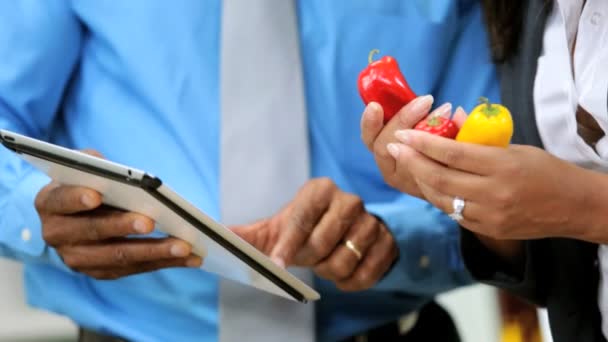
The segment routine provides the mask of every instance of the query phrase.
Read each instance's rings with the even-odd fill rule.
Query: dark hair
[[[503,62],[516,53],[519,46],[520,41],[525,9],[527,1],[523,0],[481,0],[482,7],[490,41],[490,47],[494,61],[499,63]],[[550,5],[554,0],[543,0],[545,5]]]

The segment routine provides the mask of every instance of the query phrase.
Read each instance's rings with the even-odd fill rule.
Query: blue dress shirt
[[[111,1],[21,0],[0,2],[0,127],[75,148],[95,148],[109,159],[151,171],[211,216],[218,217],[219,87],[220,0],[153,1],[149,0]],[[495,71],[489,59],[479,6],[476,1],[426,0],[342,1],[310,0],[298,1],[298,10],[312,157],[312,175],[331,177],[342,189],[362,196],[369,210],[383,219],[393,232],[400,247],[400,257],[386,277],[372,290],[351,294],[338,292],[332,284],[318,279],[317,286],[324,298],[317,304],[317,334],[321,340],[335,340],[395,319],[416,309],[435,294],[471,282],[459,259],[457,230],[453,222],[426,202],[403,195],[385,184],[370,154],[360,141],[359,121],[363,106],[356,89],[357,74],[366,66],[368,53],[373,47],[397,59],[412,88],[419,94],[433,93],[438,104],[449,100],[470,110],[481,94],[497,100],[498,90]],[[196,269],[171,269],[110,281],[97,281],[69,270],[41,237],[41,225],[33,204],[36,193],[50,180],[8,151],[0,147],[0,255],[24,261],[27,297],[31,305],[71,317],[79,325],[141,341],[196,341],[217,339],[218,278]]]

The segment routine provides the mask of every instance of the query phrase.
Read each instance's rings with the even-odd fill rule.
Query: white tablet
[[[302,302],[318,300],[321,295],[284,269],[273,263],[269,258],[228,229],[205,214],[162,183],[160,179],[148,173],[76,151],[27,137],[10,131],[0,130],[0,139],[3,145],[8,148],[55,180],[63,184],[82,186],[94,189],[102,194],[104,204],[121,209],[146,215],[155,221],[159,230],[188,242],[192,244],[194,253],[204,258],[202,269],[283,297]]]

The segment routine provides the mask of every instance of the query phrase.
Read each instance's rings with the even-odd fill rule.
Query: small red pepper
[[[415,127],[416,130],[420,130],[428,132],[432,134],[448,138],[453,139],[458,135],[459,129],[452,119],[452,117],[448,118],[443,117],[434,115],[426,119],[419,122]]]
[[[384,119],[385,123],[391,119],[400,109],[416,97],[415,93],[411,90],[400,70],[397,62],[393,57],[385,56],[379,60],[373,61],[373,56],[380,51],[375,49],[370,52],[368,57],[369,65],[360,73],[358,81],[358,87],[360,95],[366,105],[371,102],[377,102],[382,106],[384,113]]]

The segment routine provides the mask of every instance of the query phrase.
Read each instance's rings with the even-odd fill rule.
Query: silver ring
[[[463,215],[462,214],[466,204],[464,199],[460,197],[456,196],[453,200],[452,205],[453,209],[453,213],[449,214],[449,217],[458,222],[462,220],[463,219]]]

